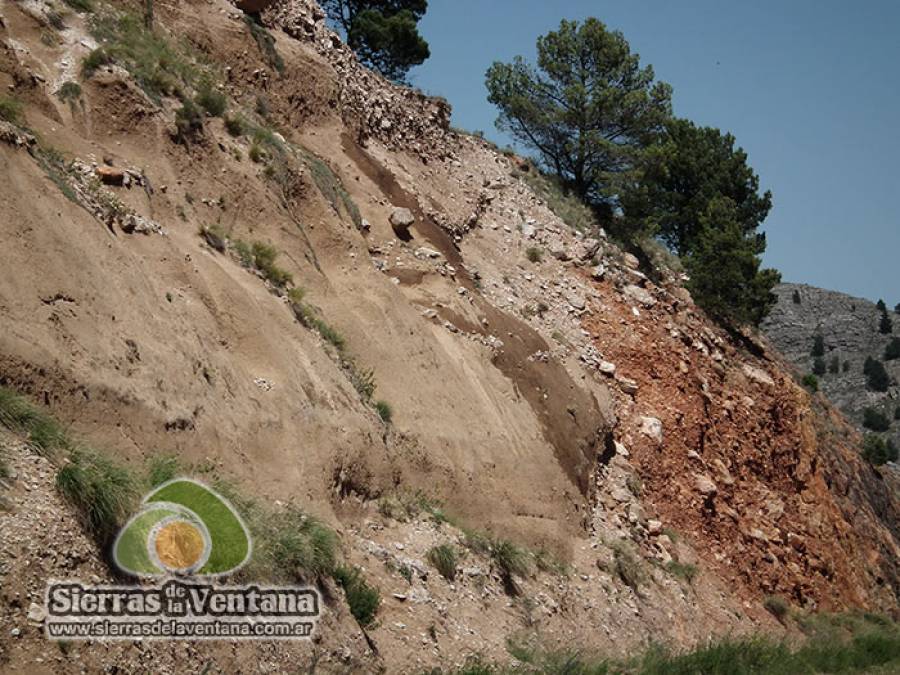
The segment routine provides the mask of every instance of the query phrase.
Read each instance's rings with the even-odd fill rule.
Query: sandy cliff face
[[[78,105],[64,104],[53,94],[93,45],[81,16],[71,15],[56,45],[42,43],[41,9],[26,1],[0,4],[0,87],[23,101],[28,129],[79,167],[59,178],[22,128],[0,128],[0,383],[25,392],[85,437],[131,464],[163,451],[211,469],[271,503],[295,503],[329,521],[341,533],[344,552],[383,589],[379,624],[364,636],[336,601],[325,639],[314,645],[212,648],[191,646],[178,661],[154,660],[158,645],[138,650],[159,667],[285,669],[288,662],[400,671],[457,663],[473,650],[502,657],[506,637],[525,633],[619,652],[655,638],[691,643],[713,633],[777,628],[760,606],[764,594],[782,594],[799,607],[897,607],[897,506],[874,472],[850,449],[857,440],[838,415],[800,390],[768,344],[736,339],[709,323],[674,278],[649,279],[609,241],[576,235],[529,190],[516,163],[480,140],[450,132],[447,104],[389,84],[360,66],[309,1],[276,2],[262,13],[285,65],[282,74],[267,64],[236,7],[219,0],[209,3],[156,2],[156,21],[219,65],[232,110],[252,111],[264,96],[271,126],[284,137],[290,160],[281,174],[250,160],[251,140],[229,136],[220,118],[210,118],[188,145],[172,139],[175,100],[152,101],[120,67],[105,68],[85,81]],[[52,468],[4,436],[18,469],[9,512],[0,516],[6,570],[0,658],[15,668],[77,669],[77,661],[51,651],[25,615],[47,576],[104,574],[95,554],[30,564],[61,544],[33,523],[32,495],[43,495],[45,518],[74,525],[72,515],[52,490]],[[434,543],[461,541],[461,530],[418,516],[405,523],[378,513],[378,500],[419,491],[444,504],[457,523],[555,553],[572,567],[567,578],[538,572],[512,600],[489,562],[472,552],[454,586],[429,570],[424,554]],[[234,251],[217,252],[197,231],[211,225],[239,240],[271,243],[308,304],[344,337],[343,356],[297,320],[283,291],[241,265]],[[372,370],[377,398],[391,403],[393,422],[387,426],[353,384],[353,374]],[[79,658],[133,668],[142,663],[127,646],[98,651],[79,645]],[[129,184],[98,187],[84,178],[105,162],[131,170]],[[619,564],[624,546],[643,571],[641,583],[627,583]],[[671,574],[673,559],[701,570],[690,585]],[[415,220],[408,231],[390,225],[396,208],[408,208]],[[331,174],[359,212],[359,218],[322,180]],[[405,564],[418,571],[408,580],[397,572]],[[529,262],[527,249],[541,249],[540,262]]]

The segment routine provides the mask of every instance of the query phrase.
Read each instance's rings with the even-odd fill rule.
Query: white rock
[[[645,416],[641,418],[640,432],[657,442],[659,444],[661,444],[663,440],[663,426],[660,420],[654,417]]]

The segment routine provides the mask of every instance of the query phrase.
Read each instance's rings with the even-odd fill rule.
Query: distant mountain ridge
[[[884,434],[900,445],[900,420],[895,419],[896,410],[900,403],[900,359],[885,361],[885,349],[893,338],[900,336],[900,316],[890,307],[887,311],[894,324],[893,331],[887,335],[880,332],[881,312],[874,302],[842,293],[802,284],[784,283],[772,290],[778,298],[778,303],[763,323],[762,329],[784,356],[804,374],[813,372],[815,358],[812,353],[817,334],[823,337],[826,372],[817,376],[821,390],[862,430],[864,410],[869,407],[881,411],[891,422],[891,429]],[[873,391],[868,387],[863,370],[867,357],[882,361],[892,382],[885,393]],[[832,372],[837,357],[838,373]]]

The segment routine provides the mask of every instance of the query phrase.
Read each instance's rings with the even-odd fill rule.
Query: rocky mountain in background
[[[8,98],[0,130],[0,384],[59,421],[77,442],[136,480],[154,460],[174,457],[183,473],[225,483],[299,540],[311,514],[334,534],[335,557],[379,592],[367,622],[335,575],[306,576],[293,558],[277,570],[295,582],[319,578],[326,615],[314,641],[48,643],[41,610],[47,579],[116,580],[85,516],[94,493],[64,494],[56,481],[61,468],[92,455],[42,453],[15,428],[0,432],[0,670],[7,672],[423,672],[460,667],[472,653],[509,663],[509,640],[522,638],[619,656],[658,642],[687,647],[721,635],[790,634],[786,613],[858,609],[896,613],[900,596],[900,507],[876,470],[858,456],[861,437],[834,407],[804,390],[778,352],[754,336],[737,337],[706,317],[672,271],[643,269],[602,232],[575,232],[522,178],[529,165],[476,137],[451,130],[447,102],[390,83],[361,66],[313,1],[93,1],[79,13],[36,0],[0,1],[0,95]],[[434,562],[436,547],[450,547],[457,557],[441,573]],[[240,7],[264,10],[249,18]]]
[[[886,351],[891,342],[900,336],[900,316],[889,306],[885,310],[894,325],[890,333],[881,332],[883,312],[871,301],[837,292],[800,284],[782,284],[773,289],[779,301],[763,324],[762,329],[789,362],[795,365],[801,375],[812,374],[816,368],[815,359],[820,358],[826,367],[816,375],[820,389],[859,429],[872,433],[864,425],[865,410],[870,409],[882,414],[890,424],[889,430],[879,433],[900,447],[900,385],[900,358],[886,358]],[[889,379],[885,392],[873,389],[864,370],[868,358],[882,363]],[[814,356],[818,335],[822,338],[821,356]]]

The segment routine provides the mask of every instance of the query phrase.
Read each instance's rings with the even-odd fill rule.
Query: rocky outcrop
[[[863,411],[868,408],[879,410],[890,420],[894,420],[895,412],[900,405],[900,359],[883,362],[893,382],[887,392],[872,391],[867,385],[863,368],[867,357],[883,361],[886,347],[893,338],[900,336],[900,315],[887,308],[896,325],[892,334],[882,334],[879,328],[881,312],[871,301],[837,292],[799,284],[782,284],[773,289],[779,301],[762,325],[763,331],[783,355],[803,374],[812,372],[815,358],[812,353],[816,336],[823,337],[826,372],[818,376],[820,390],[862,430]],[[900,420],[896,420],[887,434],[900,447]]]

